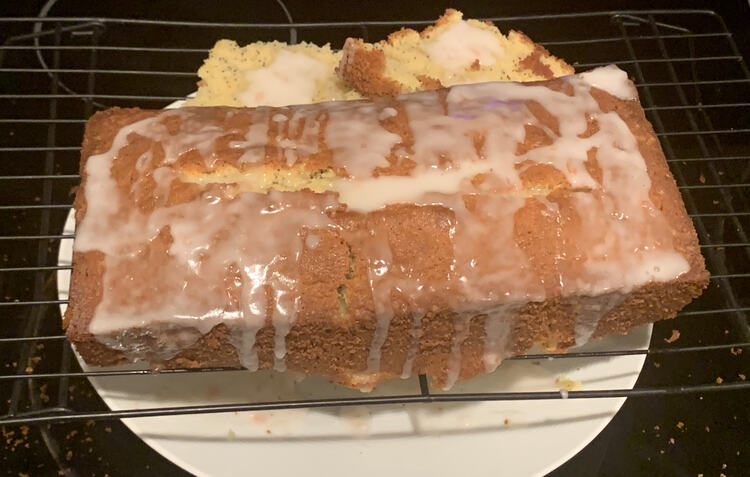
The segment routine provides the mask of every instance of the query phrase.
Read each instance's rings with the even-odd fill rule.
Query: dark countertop
[[[600,435],[577,456],[550,475],[554,477],[585,476],[750,476],[750,391],[630,398],[620,412]],[[2,429],[3,441],[0,452],[0,474],[16,476],[27,475],[114,476],[171,476],[187,474],[153,451],[118,421],[60,425],[42,428],[7,427]],[[546,2],[530,0],[505,0],[498,2],[459,1],[423,3],[399,1],[329,2],[322,1],[286,0],[294,21],[408,20],[435,18],[447,7],[459,8],[469,17],[480,17],[634,9],[689,8],[712,9],[722,16],[746,59],[750,57],[750,6],[746,0],[703,1],[632,0],[627,2],[583,0],[576,2]],[[208,2],[204,1],[121,1],[79,2],[60,0],[49,12],[50,16],[98,16],[187,20],[285,22],[285,18],[273,0]],[[750,347],[738,355],[726,350],[697,356],[686,354],[649,356],[638,386],[675,385],[705,383],[740,373],[750,375]],[[673,329],[680,330],[679,346],[743,341],[730,315],[715,315],[707,323],[703,318],[687,317],[655,326],[652,344],[664,346]],[[46,2],[31,1],[23,3],[7,2],[0,4],[0,16],[35,16]],[[85,380],[74,383],[69,393],[75,404],[96,406],[100,401]],[[23,295],[23,282],[11,283],[0,277],[0,289],[6,300]],[[0,346],[0,366],[9,367],[17,356],[10,347]],[[39,350],[40,370],[58,355],[49,347]],[[36,387],[32,398],[45,400],[52,392]],[[0,381],[0,399],[9,399],[10,388]],[[1,190],[0,204],[19,202],[9,199],[9,190]],[[22,253],[7,244],[1,244],[3,254]],[[750,95],[736,100],[750,102]],[[2,324],[1,332],[10,325]]]

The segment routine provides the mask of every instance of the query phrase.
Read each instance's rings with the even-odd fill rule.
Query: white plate
[[[124,423],[150,446],[177,465],[198,476],[247,476],[257,471],[266,475],[291,476],[323,474],[327,477],[382,476],[385,471],[411,476],[458,475],[468,472],[473,476],[542,476],[575,455],[603,429],[624,403],[624,398],[374,406],[361,406],[307,410],[228,413],[123,419]],[[136,409],[170,406],[299,399],[363,395],[316,378],[299,379],[274,372],[229,372],[182,375],[157,375],[90,378],[91,383],[111,410]],[[559,389],[555,381],[561,377],[580,382],[583,390],[633,388],[645,359],[645,355],[589,359],[573,358],[539,361],[507,361],[495,373],[456,385],[452,392],[547,391]],[[648,348],[652,325],[646,325],[625,336],[596,341],[580,348],[587,351]],[[370,395],[419,393],[417,378],[386,383]],[[59,297],[67,300],[70,270],[60,270],[57,277]],[[62,240],[58,264],[71,265],[72,240]],[[75,225],[72,210],[65,225],[64,234],[73,234]],[[88,366],[76,355],[84,370],[101,369]]]

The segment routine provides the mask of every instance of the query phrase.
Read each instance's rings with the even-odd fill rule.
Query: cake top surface
[[[102,300],[89,327],[94,334],[159,323],[187,322],[205,332],[221,321],[259,328],[267,320],[284,325],[299,319],[315,319],[315,309],[340,307],[343,320],[365,313],[387,316],[405,310],[426,310],[436,305],[476,312],[510,303],[522,303],[560,296],[623,293],[652,281],[669,281],[691,271],[690,239],[681,236],[684,227],[671,194],[676,193],[656,140],[638,104],[634,86],[620,69],[613,66],[536,84],[484,83],[368,101],[337,102],[278,108],[188,108],[162,111],[112,110],[87,130],[83,192],[80,196],[76,252],[102,252],[106,266]],[[336,280],[362,292],[340,301]]]

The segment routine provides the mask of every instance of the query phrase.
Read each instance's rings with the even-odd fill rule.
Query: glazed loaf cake
[[[69,305],[65,318],[67,335],[87,362],[98,366],[142,359],[163,367],[245,366],[320,375],[347,386],[369,389],[383,379],[425,372],[437,385],[447,389],[456,381],[494,370],[504,357],[526,353],[534,344],[556,351],[674,315],[707,285],[708,277],[695,234],[656,137],[639,104],[635,88],[624,72],[612,66],[577,75],[534,83],[483,83],[377,99],[274,108],[212,107],[154,111],[115,108],[96,114],[87,125],[81,160],[82,183],[75,201],[77,227]]]

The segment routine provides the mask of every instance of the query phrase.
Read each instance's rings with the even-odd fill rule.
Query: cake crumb
[[[654,428],[654,430],[658,431],[660,430],[660,426],[659,425],[655,425]]]
[[[556,378],[555,383],[557,387],[561,390],[572,391],[580,390],[582,385],[581,381],[572,380],[565,375],[561,374]]]
[[[236,437],[236,436],[235,432],[231,429],[229,429],[227,435],[227,439],[231,441],[235,439]]]
[[[665,338],[664,341],[671,344],[672,343],[678,340],[680,336],[680,332],[676,329],[672,329],[672,333],[670,337],[669,338]]]
[[[700,184],[704,184],[706,183],[706,179],[703,172],[701,172],[699,176],[699,181],[702,183]]]
[[[670,444],[674,445],[675,443],[675,442],[674,438],[670,438],[669,440],[669,444]]]
[[[111,433],[112,431],[111,427],[107,426],[106,428],[105,426],[105,432],[107,433]]]
[[[507,419],[504,419],[504,425],[508,425],[509,423],[509,419],[505,418]]]
[[[728,466],[724,463],[723,465],[722,463],[722,469],[726,469],[727,467]]]
[[[739,348],[731,347],[730,350],[731,353],[736,356],[742,354],[742,348]]]
[[[745,381],[746,379],[746,375],[742,374],[743,373],[738,373],[738,376],[740,380]]]
[[[66,461],[71,461],[72,459],[72,454],[73,456],[72,450],[68,450],[68,452],[66,454]]]
[[[709,426],[705,426],[704,428],[707,433],[711,431],[710,430]]]
[[[721,377],[717,377],[716,379],[716,383],[718,384],[722,384],[723,383],[723,379]]]
[[[682,429],[683,429],[685,425],[684,424],[682,421],[678,421],[678,423],[676,425],[677,428]]]
[[[658,362],[654,362],[653,364],[655,368],[660,368],[661,364]]]
[[[272,433],[270,429],[266,429],[266,433],[270,435]]]

